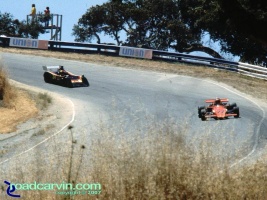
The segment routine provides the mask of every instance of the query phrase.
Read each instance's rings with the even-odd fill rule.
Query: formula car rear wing
[[[220,99],[222,103],[227,102],[230,100],[227,98],[220,98]],[[208,99],[204,102],[209,103],[214,103],[215,101],[215,99]]]
[[[43,66],[43,70],[48,71],[57,72],[60,66]]]

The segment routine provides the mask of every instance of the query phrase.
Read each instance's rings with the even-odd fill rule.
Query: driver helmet
[[[63,66],[59,66],[59,70],[64,70],[64,67]]]
[[[215,101],[215,105],[220,104],[221,104],[221,102],[220,98],[216,98]]]

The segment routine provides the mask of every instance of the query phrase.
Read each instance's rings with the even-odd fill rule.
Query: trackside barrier
[[[102,44],[81,43],[75,42],[69,42],[53,41],[49,41],[49,45],[48,49],[53,51],[68,52],[82,53],[89,54],[100,54],[114,56],[119,56],[119,52],[120,48],[119,46]]]
[[[216,68],[224,70],[233,71],[237,73],[256,78],[267,80],[267,68],[255,65],[248,64],[246,63],[229,61],[224,59],[210,58],[212,57],[195,56],[187,54],[171,52],[161,51],[156,50],[152,50],[152,60],[162,60],[170,62],[177,62],[190,63],[196,65],[204,65],[208,67]],[[72,42],[48,41],[48,50],[54,51],[67,52],[71,52],[89,54],[100,54],[112,56],[119,56],[121,48],[127,48],[124,46],[120,46],[104,44],[96,44],[86,43]],[[10,37],[0,37],[0,46],[9,47]]]
[[[267,80],[267,69],[266,67],[256,66],[258,65],[253,65],[245,63],[238,62],[239,66],[238,64],[238,73],[253,77],[255,77],[261,79]]]
[[[9,46],[16,47],[29,48],[44,49],[48,49],[48,41],[46,40],[29,39],[27,38],[18,38],[12,37],[14,38],[10,38]]]

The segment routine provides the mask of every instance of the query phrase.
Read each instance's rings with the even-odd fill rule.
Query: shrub
[[[16,96],[15,91],[11,86],[9,83],[8,78],[8,76],[1,63],[0,65],[0,100],[1,102],[0,106],[11,108],[13,104],[12,105],[12,100],[14,100],[15,96]]]

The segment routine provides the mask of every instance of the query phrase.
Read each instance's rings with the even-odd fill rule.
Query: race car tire
[[[44,75],[44,81],[47,83],[51,83],[52,81],[51,75],[49,73],[45,72]]]
[[[235,107],[233,110],[233,114],[234,113],[238,115],[234,116],[234,118],[239,118],[240,116],[239,107]]]
[[[204,116],[202,116],[201,119],[202,121],[206,121],[207,118]]]
[[[202,121],[204,121],[208,118],[205,117],[206,112],[205,111],[201,111],[200,114],[201,117],[200,117]]]
[[[65,81],[65,86],[71,88],[73,88],[73,83],[72,85],[71,79],[65,79],[64,83]]]
[[[204,107],[206,106],[199,106],[198,109],[198,117],[201,118],[201,111],[206,108]]]
[[[200,106],[199,105],[198,110],[201,110],[205,108],[205,106]]]
[[[231,110],[235,107],[237,107],[237,104],[235,103],[233,103],[229,105],[228,108],[230,110]]]

